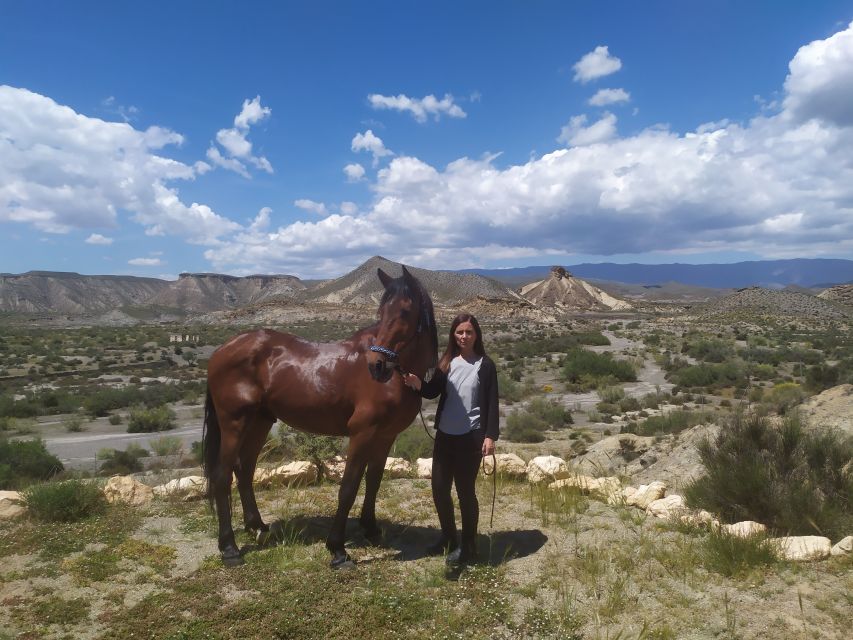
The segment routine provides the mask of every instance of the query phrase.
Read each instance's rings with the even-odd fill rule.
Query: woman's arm
[[[405,384],[414,390],[419,392],[421,396],[430,399],[436,398],[444,391],[447,380],[446,374],[440,369],[436,368],[432,378],[427,382],[422,381],[417,375],[410,373],[404,374],[403,380]]]

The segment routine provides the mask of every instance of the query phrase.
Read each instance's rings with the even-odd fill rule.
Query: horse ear
[[[386,273],[380,268],[377,268],[377,274],[385,289],[387,289],[390,285],[393,280],[393,278]]]
[[[414,276],[409,272],[407,268],[403,264],[402,269],[403,276],[405,280],[410,286],[414,284],[415,280]]]

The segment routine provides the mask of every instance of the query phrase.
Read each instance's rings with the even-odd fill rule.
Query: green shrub
[[[637,433],[640,435],[649,436],[659,434],[671,434],[678,433],[688,428],[713,420],[713,416],[708,413],[699,411],[696,412],[680,409],[662,415],[649,417],[643,422],[638,425]]]
[[[620,386],[608,386],[598,390],[599,397],[602,401],[615,404],[625,397],[625,390]]]
[[[149,457],[149,452],[136,443],[130,443],[124,451],[113,449],[103,449],[98,452],[97,458],[103,461],[99,469],[99,474],[104,476],[115,475],[126,475],[142,471],[143,465],[140,458]]]
[[[616,360],[608,353],[601,354],[581,349],[573,349],[566,356],[562,372],[565,379],[573,383],[581,382],[584,376],[590,376],[596,378],[611,376],[617,380],[623,382],[636,381],[636,373],[631,363],[623,360]]]
[[[97,485],[76,480],[69,480],[64,482],[35,484],[22,491],[22,495],[30,514],[39,520],[47,522],[75,522],[104,511],[106,504],[105,496]]]
[[[540,417],[522,409],[516,409],[507,416],[504,432],[504,436],[508,441],[517,442],[535,443],[545,441],[544,433],[548,428],[547,422]]]
[[[671,372],[669,377],[678,387],[695,388],[703,387],[740,386],[746,386],[747,382],[742,363],[738,362],[725,362],[720,364],[704,364],[687,366]]]
[[[65,429],[69,432],[80,432],[84,431],[83,420],[79,415],[72,415],[63,422]]]
[[[116,425],[121,424],[122,420],[122,418],[120,414],[115,413],[109,415],[108,421],[110,425]]]
[[[618,404],[620,412],[624,413],[630,411],[639,411],[642,407],[639,400],[634,397],[627,397],[620,399]]]
[[[432,457],[433,441],[425,431],[418,416],[414,423],[398,435],[392,448],[392,455],[396,457],[401,457],[411,462],[415,461],[419,458]]]
[[[301,460],[307,460],[313,462],[322,471],[324,462],[341,454],[343,449],[341,437],[323,436],[307,433],[290,427],[282,422],[278,422],[278,436],[289,457]]]
[[[714,441],[701,443],[698,449],[705,473],[686,488],[685,496],[689,504],[716,512],[726,521],[755,520],[766,524],[775,531],[793,535],[818,533],[834,539],[848,534],[853,528],[853,473],[850,468],[853,457],[853,439],[831,430],[805,430],[796,413],[787,416],[780,427],[774,427],[767,418],[754,414],[736,413],[725,423]]]
[[[763,400],[770,404],[774,410],[780,414],[784,414],[792,408],[800,404],[804,396],[803,391],[799,384],[786,382],[774,386]]]
[[[503,371],[498,371],[498,386],[501,398],[505,401],[512,403],[520,401],[524,398],[522,387],[507,374]]]
[[[541,397],[537,397],[530,400],[527,405],[526,410],[546,423],[550,429],[559,429],[567,427],[573,424],[573,419],[570,411],[557,401]]]
[[[178,436],[162,436],[161,437],[154,439],[149,442],[149,446],[154,453],[159,456],[177,455],[183,452],[183,442]]]
[[[47,451],[43,441],[39,439],[30,440],[10,441],[0,438],[0,489],[11,489],[24,486],[35,481],[44,481],[62,471],[64,467],[57,457]]]
[[[129,413],[127,433],[151,432],[155,432],[169,430],[175,427],[175,414],[173,410],[166,405],[162,405],[152,408],[148,408],[141,406],[132,408]]]
[[[691,341],[684,345],[682,352],[704,362],[720,363],[725,361],[731,357],[734,352],[732,347],[727,343],[717,339],[713,339],[699,338],[699,339]]]

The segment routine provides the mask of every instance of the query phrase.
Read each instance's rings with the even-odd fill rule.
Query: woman
[[[480,326],[474,315],[462,313],[452,321],[447,347],[430,381],[424,382],[414,374],[406,374],[403,382],[426,398],[440,397],[435,420],[436,433],[432,467],[432,492],[442,532],[441,538],[427,550],[432,555],[448,552],[447,564],[462,565],[477,561],[476,543],[479,506],[475,491],[476,479],[482,457],[493,454],[499,433],[498,388],[495,363],[485,354]],[[462,528],[461,548],[457,542],[456,527],[451,491],[454,482],[461,512]]]

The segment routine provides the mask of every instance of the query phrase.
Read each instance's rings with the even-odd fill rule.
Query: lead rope
[[[491,473],[487,472],[485,461],[485,457],[483,457],[481,461],[482,471],[485,476],[492,476],[493,490],[490,518],[490,530],[493,526],[493,522],[495,509],[497,488],[496,485],[496,472],[497,468],[496,459],[496,455],[493,451],[491,455],[493,464]],[[430,433],[427,426],[421,409],[418,410],[425,433],[435,442],[435,437]],[[395,369],[401,376],[405,375],[398,363],[395,367]]]

